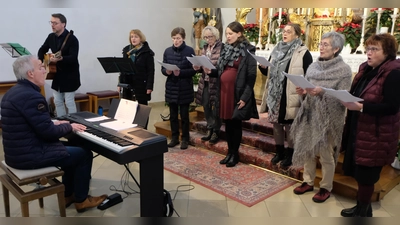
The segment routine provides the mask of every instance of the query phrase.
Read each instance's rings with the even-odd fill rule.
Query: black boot
[[[236,152],[232,153],[232,155],[226,164],[226,167],[234,167],[239,161],[239,154],[237,150]]]
[[[367,204],[359,203],[358,204],[354,212],[353,217],[368,217],[368,212],[371,207],[371,218],[372,216],[372,211],[371,204]]]
[[[172,138],[171,141],[166,145],[169,147],[174,147],[180,143],[178,139],[179,138]]]
[[[353,217],[354,214],[356,210],[359,203],[357,201],[357,205],[353,206],[355,207],[343,209],[341,212],[341,216],[344,217]],[[367,211],[367,217],[372,217],[372,208],[370,203]]]
[[[282,159],[281,166],[282,167],[288,167],[292,165],[292,158],[294,151],[294,149],[292,148],[286,148],[285,151],[285,157],[283,161]]]
[[[222,164],[227,164],[227,163],[231,157],[232,155],[232,154],[228,152],[228,153],[225,158],[220,161],[219,163]]]
[[[213,130],[211,129],[210,128],[207,132],[206,136],[203,136],[201,139],[201,140],[206,141],[210,140],[213,133]]]
[[[216,144],[218,142],[219,138],[217,132],[214,132],[212,135],[210,140],[209,141],[210,144]]]
[[[282,145],[277,145],[275,146],[276,150],[276,153],[274,157],[272,158],[271,162],[274,166],[275,165],[280,161],[284,159],[284,146]]]

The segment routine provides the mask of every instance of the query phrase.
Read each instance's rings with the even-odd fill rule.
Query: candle
[[[307,15],[310,15],[311,13],[311,8],[308,8]]]
[[[297,14],[300,14],[300,8],[297,8]]]
[[[366,18],[367,17],[368,9],[369,8],[364,8],[364,12],[363,16]]]
[[[293,12],[293,8],[289,8],[289,14],[292,14]]]
[[[260,11],[259,14],[260,12],[259,20],[262,21],[263,17],[262,13],[263,9],[261,8],[260,7]]]
[[[398,11],[398,8],[394,8],[394,15],[397,15]]]
[[[302,8],[301,14],[304,15],[305,13],[305,8]]]
[[[278,19],[281,20],[282,14],[282,8],[279,8],[279,14]]]
[[[338,11],[338,15],[339,17],[342,16],[342,8],[339,8]]]
[[[346,8],[346,16],[349,16],[351,12],[351,9],[350,8]]]
[[[334,17],[336,17],[337,13],[337,8],[335,8],[334,11]]]
[[[269,17],[271,17],[272,19],[273,13],[273,8],[269,8]]]

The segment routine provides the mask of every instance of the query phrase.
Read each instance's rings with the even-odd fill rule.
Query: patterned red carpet
[[[179,145],[174,148],[169,148],[169,152],[164,154],[164,168],[169,171],[192,181],[249,207],[254,205],[296,183],[296,181],[256,167],[241,163],[232,168],[228,168],[224,165],[220,165],[219,162],[224,156],[211,151],[191,146],[185,150],[180,150]]]

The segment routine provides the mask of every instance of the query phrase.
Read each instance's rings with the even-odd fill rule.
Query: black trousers
[[[238,154],[239,149],[242,138],[242,120],[235,120],[231,119],[229,120],[225,120],[225,126],[226,138],[228,146],[228,153]]]
[[[181,134],[182,141],[189,141],[189,104],[183,104],[169,103],[170,115],[170,123],[172,134],[172,139],[177,140],[179,140],[179,133],[180,135],[179,128],[179,123],[178,116],[180,113],[181,120],[182,136]]]

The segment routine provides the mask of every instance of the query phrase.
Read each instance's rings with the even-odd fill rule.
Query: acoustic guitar
[[[50,80],[54,79],[54,77],[56,73],[56,62],[52,62],[51,63],[50,58],[52,54],[52,53],[46,53],[44,56],[44,63],[47,73],[46,79]]]

